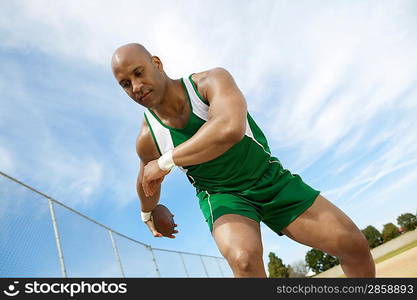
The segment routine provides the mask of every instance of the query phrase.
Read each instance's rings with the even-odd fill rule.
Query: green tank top
[[[197,193],[203,190],[213,193],[220,192],[238,192],[246,189],[250,187],[259,180],[268,167],[271,162],[279,160],[275,157],[271,156],[269,147],[266,138],[248,112],[247,114],[246,127],[246,131],[242,140],[234,145],[219,157],[201,164],[178,167],[185,172],[187,177],[196,189]],[[195,84],[191,79],[192,73],[189,77],[181,78],[181,82],[186,93],[190,107],[190,114],[189,119],[185,127],[180,129],[171,127],[163,123],[153,111],[149,109],[145,109],[144,115],[151,132],[154,141],[160,154],[165,153],[192,137],[207,120],[208,116],[209,103],[200,95]]]

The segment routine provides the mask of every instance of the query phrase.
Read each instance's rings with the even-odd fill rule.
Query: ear
[[[163,72],[163,66],[162,62],[159,58],[159,57],[156,56],[152,56],[151,59],[152,63],[159,71]]]

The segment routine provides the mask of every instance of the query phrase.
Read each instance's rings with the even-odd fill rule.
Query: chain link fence
[[[232,273],[225,259],[220,257],[155,248],[126,236],[113,230],[2,172],[0,173],[0,277],[232,277]]]

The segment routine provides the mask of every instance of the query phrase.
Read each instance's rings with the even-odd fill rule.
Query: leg
[[[361,232],[348,216],[321,195],[319,195],[311,207],[302,214],[282,231],[285,235],[298,242],[338,257],[341,263],[342,268],[347,277],[375,277],[375,267],[373,259],[371,255],[367,241]]]
[[[266,277],[262,256],[263,254],[263,250],[259,223],[251,219],[244,216],[233,214],[226,214],[218,218],[213,225],[213,236],[218,247],[221,253],[226,259],[231,267],[235,277]]]

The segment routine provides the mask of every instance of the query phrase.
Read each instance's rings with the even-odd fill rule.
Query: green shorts
[[[221,193],[223,192],[210,193],[212,192],[198,189],[197,194],[202,212],[211,232],[216,219],[225,214],[236,214],[245,216],[258,222],[262,221],[264,223],[275,232],[282,236],[281,230],[285,228],[301,214],[311,206],[320,193],[320,191],[314,189],[302,181],[301,177],[283,168],[281,164],[277,158],[272,157],[269,167],[260,179],[257,181],[248,189],[241,191]]]

